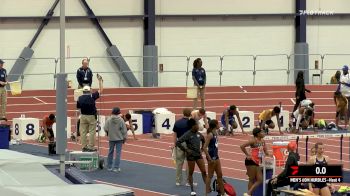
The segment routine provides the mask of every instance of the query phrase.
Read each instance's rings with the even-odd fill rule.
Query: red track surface
[[[208,87],[206,93],[206,107],[208,111],[215,111],[219,117],[224,109],[224,105],[229,105],[234,104],[238,106],[241,111],[254,111],[256,117],[264,109],[270,108],[277,105],[281,102],[284,110],[292,110],[294,103],[294,86],[248,86],[246,87]],[[186,89],[181,87],[176,87],[172,88],[129,88],[105,89],[103,95],[98,102],[98,106],[102,114],[108,115],[112,107],[119,106],[124,113],[129,110],[146,109],[152,109],[160,107],[165,107],[177,114],[181,114],[182,107],[192,107],[192,100],[186,98]],[[8,101],[7,116],[10,120],[23,114],[29,117],[43,118],[43,114],[55,111],[55,91],[24,91],[20,97],[9,96]],[[308,86],[312,93],[306,95],[316,103],[316,119],[334,120],[334,105],[332,97],[333,93],[337,86],[334,85],[326,85],[322,86]],[[73,99],[73,90],[68,90],[68,116],[75,116],[75,103]]]
[[[295,90],[293,86],[249,86],[245,87],[208,87],[206,93],[206,106],[207,110],[216,112],[219,117],[224,109],[224,105],[236,104],[242,110],[254,111],[255,115],[259,113],[264,109],[271,108],[281,102],[284,109],[291,111],[293,107],[294,95]],[[153,109],[159,107],[165,107],[177,114],[181,114],[183,107],[192,107],[192,101],[186,98],[186,92],[185,88],[121,88],[117,89],[106,89],[97,106],[101,109],[101,113],[108,116],[112,107],[118,106],[122,108],[122,113],[129,110],[146,109]],[[149,135],[142,135],[138,141],[129,140],[123,150],[122,159],[132,161],[166,167],[174,168],[169,147],[172,145],[172,135],[163,135],[161,140],[151,139]],[[55,111],[55,91],[26,91],[19,97],[9,97],[8,102],[8,119],[24,114],[28,117],[42,118],[44,114]],[[239,147],[243,142],[247,141],[249,136],[236,135],[233,137],[221,137],[220,142],[220,156],[222,161],[223,171],[225,176],[238,179],[246,180],[244,161],[244,156]],[[334,120],[334,112],[333,93],[336,88],[336,85],[326,85],[324,86],[307,86],[313,92],[306,96],[316,103],[316,119]],[[329,138],[320,140],[325,143],[326,153],[332,160],[335,164],[339,162],[339,138]],[[344,138],[343,155],[344,168],[349,170],[349,145],[348,138]],[[75,106],[72,95],[74,93],[70,90],[68,94],[68,116],[74,116]],[[108,144],[105,138],[101,138],[101,154],[107,156]],[[305,161],[305,141],[300,141],[299,150],[302,160]],[[80,150],[80,146],[75,143],[69,142],[68,148],[71,150]],[[309,148],[316,140],[310,139],[309,144]],[[269,146],[271,152],[271,141],[267,141]]]

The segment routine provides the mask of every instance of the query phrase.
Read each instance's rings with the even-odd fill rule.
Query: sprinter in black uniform
[[[193,184],[193,175],[194,169],[196,162],[201,172],[204,183],[205,183],[206,179],[206,175],[205,164],[201,154],[203,149],[204,141],[205,143],[204,137],[199,131],[198,133],[199,128],[198,123],[193,119],[189,119],[188,121],[188,125],[191,129],[182,136],[180,137],[176,143],[176,146],[180,148],[181,150],[185,151],[188,165],[189,172],[188,173],[188,179],[191,189],[191,196],[196,195],[196,192],[194,191]],[[186,143],[186,147],[185,147],[181,144],[184,142]],[[202,141],[202,146],[201,144]]]
[[[325,155],[324,154],[324,148],[323,143],[319,142],[318,141],[315,145],[316,155],[312,156],[309,160],[308,163],[312,165],[326,166],[329,162],[329,157]],[[309,190],[313,190],[314,193],[318,195],[327,196],[331,196],[331,193],[328,185],[324,182],[319,182],[321,183],[313,183],[314,185],[314,188],[312,188],[312,183],[310,183],[309,184]]]
[[[211,180],[215,170],[215,172],[217,176],[217,181],[221,196],[225,194],[224,190],[221,165],[218,152],[218,135],[217,131],[219,128],[219,124],[217,120],[211,120],[209,123],[209,127],[207,130],[207,134],[204,146],[204,152],[205,152],[208,164],[208,173],[206,181],[206,195],[211,192],[210,187]]]

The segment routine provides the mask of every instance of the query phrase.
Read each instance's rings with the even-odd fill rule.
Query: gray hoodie
[[[111,115],[110,118],[107,119],[105,123],[104,130],[109,133],[108,134],[109,141],[116,141],[125,140],[127,137],[127,129],[124,121],[123,118],[118,115]]]

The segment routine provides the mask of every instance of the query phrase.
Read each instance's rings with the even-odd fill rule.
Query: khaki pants
[[[193,109],[197,109],[198,96],[201,100],[201,108],[203,108],[204,110],[205,106],[205,87],[201,88],[197,88],[197,98],[194,98],[193,101]]]
[[[185,152],[183,151],[178,147],[176,147],[176,183],[180,183],[180,185],[183,179],[182,174],[183,173],[182,170],[184,162],[186,158],[185,156]],[[186,170],[186,175],[188,172],[186,168]]]
[[[5,87],[0,87],[1,104],[1,108],[0,117],[5,117],[6,115],[7,98],[7,93]]]
[[[80,125],[79,129],[81,136],[81,140],[82,148],[87,148],[92,149],[95,145],[95,138],[97,121],[95,117],[95,115],[81,115],[80,120]],[[87,146],[87,133],[89,133],[89,143]]]

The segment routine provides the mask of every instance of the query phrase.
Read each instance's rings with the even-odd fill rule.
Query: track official
[[[95,144],[95,137],[96,131],[97,117],[96,100],[99,98],[103,88],[102,83],[103,82],[102,78],[98,76],[99,84],[99,91],[91,92],[91,88],[88,86],[84,86],[83,89],[83,95],[81,95],[78,99],[77,104],[77,108],[80,109],[80,114],[81,112],[79,131],[81,133],[81,137],[82,151],[96,151]],[[89,144],[87,144],[87,133],[89,133]]]
[[[87,59],[83,59],[82,62],[82,67],[80,67],[77,71],[77,75],[76,73],[77,80],[79,84],[78,88],[80,89],[87,85],[91,87],[92,83],[92,80],[93,74],[91,70],[88,66],[89,66],[89,61]]]

